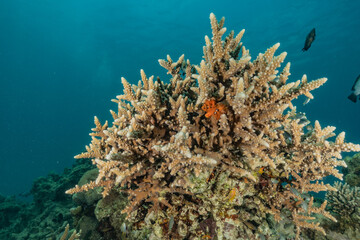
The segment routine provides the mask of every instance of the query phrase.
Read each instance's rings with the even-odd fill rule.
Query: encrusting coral
[[[310,92],[326,82],[326,78],[308,82],[305,74],[300,81],[287,83],[291,63],[286,64],[281,73],[277,69],[285,59],[286,53],[275,56],[275,52],[279,47],[278,43],[252,61],[249,52],[241,43],[244,30],[235,36],[233,31],[224,39],[224,17],[218,22],[215,16],[210,14],[213,38],[205,37],[204,58],[199,65],[191,65],[189,60],[185,60],[183,55],[175,62],[168,55],[166,60],[159,60],[160,65],[166,69],[171,76],[170,83],[165,83],[152,76],[148,78],[142,69],[139,85],[132,85],[123,77],[124,95],[117,96],[118,112],[111,111],[114,121],[110,127],[107,121],[102,125],[96,116],[91,145],[86,147],[86,151],[75,158],[92,158],[100,172],[96,180],[80,187],[76,186],[66,192],[71,194],[102,186],[104,198],[114,189],[127,192],[129,201],[123,212],[127,214],[127,219],[138,228],[148,228],[152,230],[151,239],[252,239],[272,235],[266,216],[271,213],[276,221],[287,219],[292,222],[298,239],[302,228],[311,228],[326,233],[316,220],[316,215],[321,214],[336,221],[325,209],[326,201],[318,208],[313,206],[313,199],[306,192],[336,190],[331,185],[322,183],[322,179],[329,175],[342,178],[336,167],[346,165],[341,159],[341,151],[360,151],[360,145],[344,142],[345,132],[339,133],[333,142],[328,139],[334,136],[335,127],[321,127],[317,120],[311,129],[305,114],[297,112],[291,101],[301,95],[313,98]]]

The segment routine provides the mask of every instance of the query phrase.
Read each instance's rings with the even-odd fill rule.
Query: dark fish
[[[305,114],[301,112],[297,112],[297,113],[289,117],[289,119],[294,119],[295,120],[300,119],[298,120],[306,119],[306,115]]]
[[[360,74],[356,79],[353,85],[351,90],[353,91],[348,97],[352,102],[356,103],[357,99],[358,98],[356,97],[360,95]]]
[[[315,39],[315,29],[314,27],[308,35],[307,35],[304,47],[302,50],[303,51],[307,51],[310,47],[312,43]]]
[[[284,131],[283,135],[287,144],[291,144],[292,142],[292,137],[290,133],[286,131]]]
[[[307,125],[311,122],[310,121],[306,119],[299,119],[301,120],[297,123],[300,125],[306,126]]]

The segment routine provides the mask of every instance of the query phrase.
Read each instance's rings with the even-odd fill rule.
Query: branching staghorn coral
[[[330,208],[332,212],[336,213],[339,218],[341,224],[341,228],[352,228],[352,227],[356,228],[360,227],[360,187],[352,187],[345,183],[339,182],[335,182],[334,187],[338,190],[335,192],[327,192],[326,198],[329,203],[327,208]]]
[[[68,237],[69,233],[69,224],[67,224],[63,233],[60,238],[60,240],[75,240],[79,239],[80,235],[76,232],[76,230],[72,232],[73,233],[69,236]]]
[[[233,31],[224,38],[224,17],[219,21],[211,13],[212,40],[205,36],[204,58],[199,65],[191,65],[189,60],[185,60],[183,54],[176,62],[169,57],[158,62],[172,75],[169,83],[162,82],[159,78],[149,77],[141,70],[141,81],[136,85],[132,85],[123,77],[124,95],[117,96],[118,112],[110,111],[114,119],[112,126],[106,122],[102,125],[96,117],[90,145],[86,147],[86,151],[75,158],[92,158],[99,170],[99,176],[95,181],[81,187],[76,186],[66,192],[70,194],[102,186],[104,198],[114,188],[127,192],[130,204],[123,210],[129,220],[141,228],[151,228],[154,239],[215,239],[251,239],[272,234],[267,221],[267,214],[272,214],[277,222],[285,218],[293,222],[299,239],[300,228],[312,228],[326,233],[315,221],[315,215],[320,214],[335,220],[325,209],[326,202],[318,208],[313,206],[313,199],[305,195],[310,191],[336,190],[321,181],[325,176],[331,175],[342,178],[336,167],[346,165],[341,159],[341,151],[360,151],[360,145],[344,142],[345,133],[340,133],[333,142],[329,140],[334,134],[335,127],[321,127],[317,120],[311,129],[305,114],[297,112],[291,101],[301,95],[313,98],[310,92],[326,82],[326,77],[308,83],[306,75],[296,82],[287,83],[291,63],[286,64],[281,73],[277,70],[285,59],[286,53],[274,56],[279,44],[275,45],[252,61],[248,50],[240,43],[244,30],[235,36]]]

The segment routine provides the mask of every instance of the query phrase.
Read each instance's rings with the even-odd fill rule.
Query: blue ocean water
[[[212,35],[208,16],[212,11],[219,19],[225,15],[225,26],[236,33],[245,27],[246,31],[242,41],[254,59],[258,54],[277,42],[281,43],[279,52],[288,51],[287,61],[291,62],[291,81],[299,80],[303,74],[307,74],[309,80],[325,77],[329,79],[325,86],[312,92],[316,98],[303,107],[303,97],[296,102],[298,110],[306,112],[310,120],[319,120],[322,126],[331,125],[337,127],[337,132],[346,131],[346,141],[360,143],[360,102],[355,104],[347,99],[354,81],[360,73],[360,1],[348,0],[287,1],[283,0],[193,1],[150,0],[132,1],[110,0],[106,1],[84,0],[40,1],[13,0],[0,2],[0,193],[7,195],[28,192],[34,179],[52,172],[61,172],[74,162],[73,156],[84,150],[84,146],[90,142],[89,132],[93,125],[93,115],[98,116],[101,121],[112,120],[109,110],[118,108],[110,100],[122,93],[121,76],[136,84],[140,78],[140,69],[144,69],[146,74],[158,76],[167,82],[166,70],[159,66],[157,60],[169,54],[175,60],[182,54],[194,64],[198,64],[203,54],[204,35]],[[306,36],[315,26],[317,37],[308,52],[301,52]]]

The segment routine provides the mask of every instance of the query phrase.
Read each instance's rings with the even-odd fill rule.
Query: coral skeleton
[[[313,99],[311,91],[326,83],[326,77],[309,82],[306,75],[294,82],[287,82],[290,72],[290,62],[278,71],[286,56],[286,52],[274,55],[280,44],[275,44],[251,62],[250,52],[240,43],[245,30],[235,36],[233,31],[225,37],[224,17],[219,21],[211,14],[212,39],[205,35],[204,57],[199,65],[193,65],[181,55],[177,61],[168,56],[165,60],[159,60],[160,65],[166,69],[171,77],[169,83],[165,83],[158,78],[149,77],[141,70],[141,80],[136,86],[121,78],[125,93],[112,100],[118,104],[117,112],[111,111],[113,119],[112,126],[106,122],[102,125],[97,117],[91,135],[92,141],[83,153],[75,158],[90,158],[100,171],[96,180],[80,187],[76,186],[66,192],[71,194],[99,187],[103,188],[102,193],[104,198],[113,190],[126,192],[129,202],[123,213],[127,213],[127,219],[137,227],[152,229],[151,238],[157,239],[255,239],[273,235],[267,220],[270,215],[278,222],[285,219],[292,222],[296,238],[300,238],[301,229],[306,228],[316,229],[325,234],[324,230],[316,221],[316,215],[320,214],[335,221],[337,220],[326,211],[326,201],[319,207],[315,207],[307,192],[332,191],[337,189],[322,181],[324,177],[331,175],[343,179],[336,167],[346,165],[341,156],[341,152],[360,151],[360,145],[344,142],[345,133],[334,134],[335,127],[322,127],[318,121],[311,125],[304,114],[297,112],[291,101],[302,95]]]

